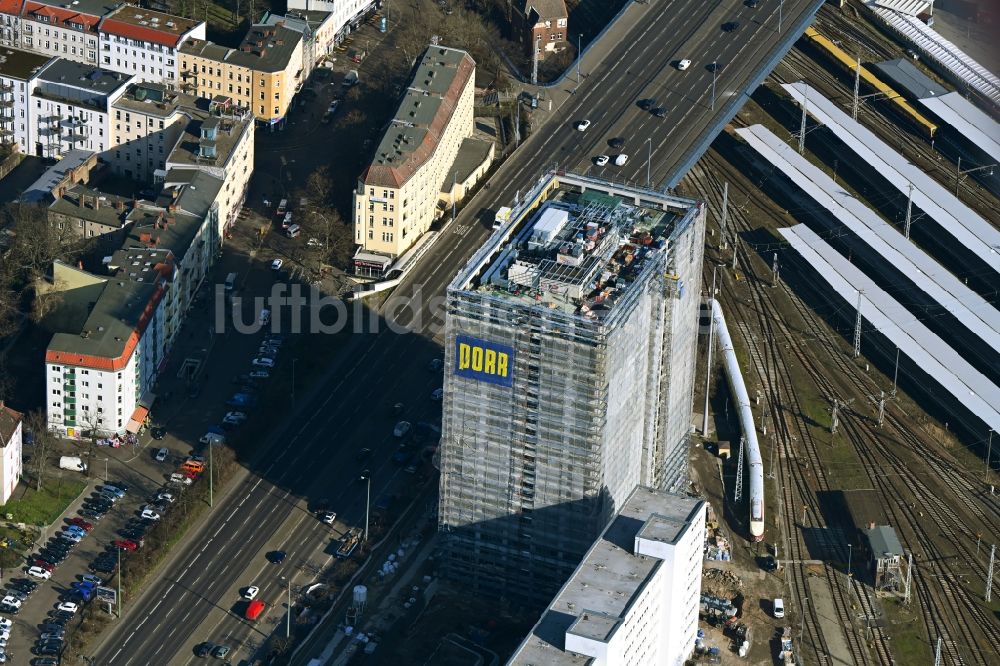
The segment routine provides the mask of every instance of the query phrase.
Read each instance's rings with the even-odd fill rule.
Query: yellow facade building
[[[355,243],[360,247],[355,259],[355,272],[362,275],[380,274],[390,261],[405,253],[430,227],[438,215],[441,193],[463,141],[473,134],[475,63],[465,51],[434,45],[424,53],[395,116],[377,148],[373,160],[360,177],[354,193],[354,215]]]
[[[239,106],[250,109],[258,121],[267,124],[276,124],[284,119],[295,94],[303,82],[303,35],[279,23],[275,25],[252,25],[238,49],[226,48],[205,40],[189,39],[179,48],[181,88],[187,93],[209,99],[220,94],[231,97]]]

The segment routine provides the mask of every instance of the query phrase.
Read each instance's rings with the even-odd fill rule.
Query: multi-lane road
[[[364,486],[355,480],[363,466],[373,469],[373,498],[391,483],[406,482],[390,460],[393,448],[391,404],[403,401],[410,421],[437,417],[430,393],[440,385],[440,376],[427,371],[428,362],[442,354],[437,336],[441,314],[438,298],[460,265],[490,233],[477,213],[508,204],[550,166],[586,171],[597,154],[608,153],[607,139],[623,136],[630,159],[626,167],[593,168],[593,174],[646,183],[647,153],[653,155],[648,170],[653,183],[673,182],[695,147],[718,122],[732,96],[745,88],[758,69],[820,4],[819,0],[784,1],[781,34],[778,30],[778,1],[763,0],[755,10],[733,0],[707,3],[702,0],[655,0],[635,11],[643,12],[630,30],[613,31],[621,36],[595,44],[584,61],[584,77],[575,93],[556,107],[545,124],[513,155],[440,238],[419,267],[395,290],[395,297],[420,295],[413,333],[403,335],[382,327],[379,333],[358,333],[349,337],[334,358],[298,359],[302,362],[328,365],[328,378],[313,397],[301,400],[283,429],[263,448],[270,452],[245,480],[231,488],[196,532],[191,534],[99,648],[94,661],[117,666],[193,663],[193,647],[204,640],[242,646],[229,660],[247,659],[283,617],[282,605],[289,578],[294,588],[310,581],[309,568],[329,562],[324,552],[334,534],[307,510],[308,502],[330,497],[342,523],[357,525],[363,521]],[[239,590],[253,583],[268,606],[265,617],[253,624],[240,619]],[[637,100],[653,96],[670,111],[663,119],[637,108]],[[280,566],[267,563],[265,552],[284,549],[289,557]],[[707,68],[712,61],[722,64],[715,83],[716,104],[712,110],[712,72]],[[354,456],[362,446],[374,450],[370,460],[358,463]],[[586,118],[593,123],[585,133],[573,129],[573,122]],[[693,61],[687,72],[677,71],[672,62],[684,58]],[[720,24],[735,20],[742,24],[736,32],[724,33]],[[575,87],[572,73],[561,89]]]

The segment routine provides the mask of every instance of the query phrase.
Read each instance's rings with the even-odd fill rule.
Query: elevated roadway
[[[187,537],[97,649],[94,662],[116,666],[194,663],[193,646],[205,640],[242,646],[230,659],[234,664],[249,657],[283,621],[282,601],[289,579],[293,588],[311,581],[313,565],[328,562],[329,529],[309,515],[304,503],[329,496],[342,519],[355,526],[363,522],[364,487],[352,481],[364,465],[374,470],[373,499],[401,473],[388,462],[395,445],[391,435],[393,417],[379,414],[398,400],[412,405],[406,417],[415,421],[432,414],[429,393],[441,380],[425,370],[428,362],[441,354],[437,337],[442,328],[442,295],[455,271],[487,237],[493,210],[508,204],[553,165],[583,171],[608,137],[623,136],[633,157],[625,167],[596,174],[645,183],[647,167],[642,156],[650,138],[650,180],[674,186],[809,23],[823,0],[785,0],[779,32],[776,1],[752,11],[738,1],[655,0],[628,8],[621,24],[588,50],[582,66],[586,75],[573,95],[573,73],[551,92],[558,101],[550,115],[444,232],[417,269],[395,289],[393,300],[408,299],[415,306],[395,319],[412,325],[413,333],[404,336],[382,327],[381,333],[353,334],[334,358],[299,361],[329,363],[329,374],[314,396],[300,401],[285,427],[262,448],[270,453],[221,499],[202,525]],[[269,611],[255,625],[240,619],[239,589],[251,584],[257,585]],[[635,106],[637,99],[653,95],[670,108],[666,118],[657,118]],[[263,555],[278,548],[289,553],[284,565],[269,565]],[[711,104],[712,72],[705,68],[713,61],[724,63],[716,78],[716,104]],[[585,133],[574,130],[573,121],[588,117],[594,125]],[[375,451],[365,464],[353,459],[363,445]],[[688,72],[676,71],[671,62],[685,57],[693,62]],[[721,24],[735,19],[742,25],[734,34],[721,31]]]

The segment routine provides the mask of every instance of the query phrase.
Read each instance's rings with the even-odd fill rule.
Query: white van
[[[229,292],[233,291],[237,277],[237,273],[232,272],[227,275],[225,282],[225,291]]]
[[[286,233],[287,237],[293,238],[299,235],[301,230],[300,225],[293,224],[287,228]]]
[[[277,210],[277,215],[282,216],[286,213],[287,209],[288,203],[287,199],[282,198],[279,203]]]
[[[780,619],[784,618],[784,612],[783,599],[779,598],[775,598],[773,602],[773,614],[775,618]]]

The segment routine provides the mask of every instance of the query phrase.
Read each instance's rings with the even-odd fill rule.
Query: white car
[[[272,358],[264,357],[260,357],[253,359],[252,364],[257,367],[268,368],[274,368],[274,361]]]
[[[441,401],[443,398],[443,388],[438,388],[433,391],[430,398],[434,401]]]
[[[689,68],[692,62],[688,59],[681,59],[677,64],[677,70],[683,71]]]
[[[281,268],[283,264],[283,260],[279,258],[273,260],[271,265],[271,269],[276,271],[281,269]]]
[[[16,608],[20,608],[22,601],[11,595],[7,595],[0,601],[0,605],[4,605]]]
[[[580,121],[576,123],[576,129],[581,132],[585,131],[589,128],[591,124],[590,120],[585,119]]]
[[[614,161],[615,165],[620,167],[625,165],[628,160],[628,154],[620,154],[616,156]]]
[[[147,508],[142,511],[140,515],[142,519],[153,520],[159,520],[160,516],[157,512]]]
[[[250,586],[246,588],[243,594],[243,599],[251,600],[255,599],[259,592],[259,586]]]
[[[176,497],[170,493],[159,493],[156,497],[156,502],[162,502],[173,503],[176,499]]]
[[[227,412],[223,420],[226,422],[240,423],[246,420],[247,416],[244,412],[236,411]],[[265,371],[259,371],[262,372],[267,372]]]
[[[56,606],[56,610],[63,611],[75,614],[78,610],[78,605],[73,602],[61,602]]]
[[[255,370],[250,373],[250,377],[253,379],[267,379],[271,376],[268,370]]]
[[[155,456],[155,461],[162,462],[166,460],[169,454],[168,448],[160,448],[157,452]]]
[[[312,247],[321,247],[322,245],[321,241],[319,239],[315,238],[309,238],[307,242],[307,246]]]
[[[410,432],[411,428],[411,424],[406,421],[401,421],[396,424],[393,431],[393,435],[398,438],[403,438]]]
[[[171,483],[179,483],[185,485],[191,485],[193,481],[192,479],[182,474],[178,473],[172,473],[169,479]]]
[[[784,618],[784,610],[783,599],[779,598],[775,598],[773,601],[773,614],[775,618],[780,619]]]
[[[595,164],[600,167],[607,165],[609,161],[609,156],[601,154],[603,155],[598,155],[595,159]]]
[[[36,566],[32,566],[26,571],[27,575],[44,580],[48,579],[52,576],[50,572],[40,567]]]
[[[5,632],[9,632],[12,627],[12,621],[7,618],[0,617],[0,630]]]
[[[320,516],[321,522],[328,525],[333,525],[337,517],[337,513],[332,511],[325,511]]]

